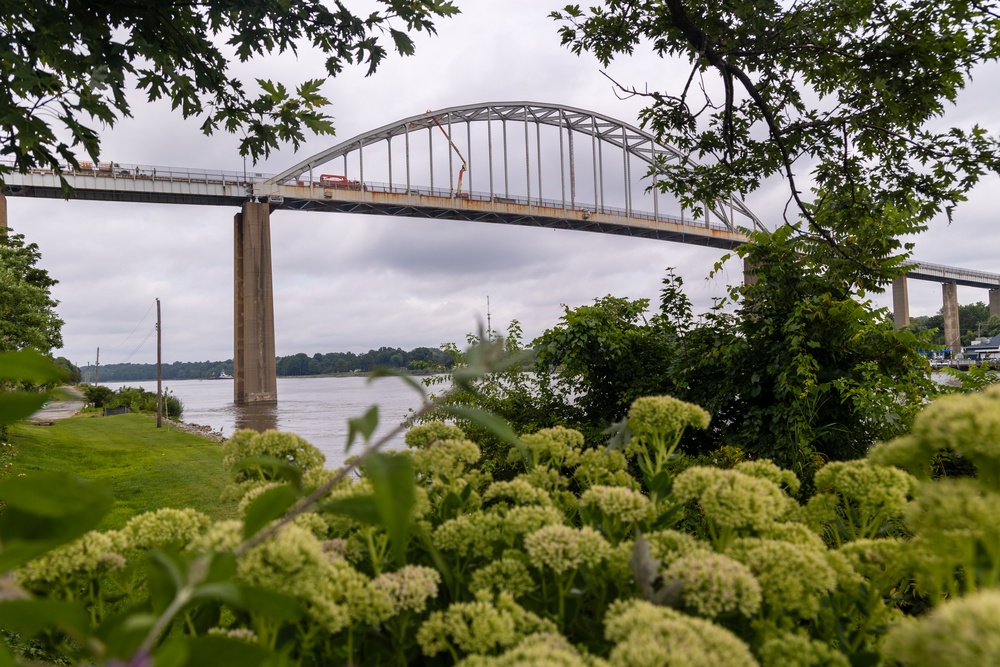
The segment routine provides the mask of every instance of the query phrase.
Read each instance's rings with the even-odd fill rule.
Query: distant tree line
[[[367,373],[379,368],[388,368],[418,372],[450,368],[454,362],[451,356],[436,348],[420,347],[407,351],[400,348],[382,347],[360,354],[348,352],[317,353],[311,356],[303,353],[276,358],[276,368],[278,377],[319,375],[352,372]],[[223,361],[177,362],[162,365],[163,380],[204,379],[218,378],[222,373],[233,375],[233,359]],[[125,363],[101,365],[97,379],[101,382],[147,381],[156,379],[156,364]],[[94,381],[94,367],[84,370],[84,381]]]
[[[959,326],[961,333],[961,345],[969,346],[976,337],[992,337],[1000,333],[1000,316],[989,316],[989,306],[981,301],[973,304],[959,305]],[[931,341],[945,347],[943,308],[935,315],[910,317],[910,328],[914,333],[918,333],[929,330],[936,330]]]

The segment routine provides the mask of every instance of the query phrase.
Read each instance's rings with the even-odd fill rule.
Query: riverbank
[[[65,386],[56,390],[55,400],[51,400],[30,417],[27,421],[34,424],[50,424],[56,420],[68,418],[77,414],[86,406],[85,397],[81,390],[74,386]]]
[[[11,427],[9,440],[0,447],[0,476],[29,475],[34,471],[63,471],[88,480],[108,485],[117,500],[99,528],[114,529],[122,527],[133,515],[165,507],[181,508],[192,507],[216,519],[236,518],[238,509],[234,501],[222,501],[221,495],[230,478],[222,465],[223,451],[217,442],[172,423],[168,427],[157,429],[154,415],[129,414],[104,417],[94,413],[50,421],[22,422]]]

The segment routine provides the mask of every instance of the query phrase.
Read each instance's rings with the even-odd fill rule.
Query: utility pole
[[[491,322],[490,303],[488,294],[486,298],[487,302],[487,331],[488,341],[492,342],[492,329]]]
[[[162,356],[161,352],[162,336],[162,332],[160,306],[160,300],[156,298],[157,320],[156,326],[157,334],[157,419],[156,428],[162,428]]]
[[[99,347],[97,347],[94,383],[96,386],[99,382]]]

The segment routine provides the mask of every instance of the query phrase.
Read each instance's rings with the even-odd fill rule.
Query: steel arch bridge
[[[63,199],[62,178],[75,190],[77,199],[240,207],[235,220],[234,339],[234,396],[236,403],[267,403],[276,401],[273,306],[270,257],[270,213],[274,210],[328,211],[488,222],[609,233],[729,249],[745,243],[748,230],[765,228],[740,199],[705,203],[698,217],[687,216],[677,202],[651,187],[662,164],[688,164],[687,156],[638,128],[597,113],[567,106],[526,102],[500,102],[452,107],[406,118],[352,138],[312,156],[276,176],[116,163],[81,164],[58,173],[45,170],[6,174],[3,195]],[[990,310],[1000,312],[1000,275],[914,263],[910,277],[945,283],[946,310],[954,311],[954,329],[957,333],[957,298],[953,294],[956,283],[990,289]],[[893,290],[899,301],[895,310],[906,318],[905,278]],[[0,196],[0,225],[7,221]]]
[[[412,116],[354,137],[310,157],[277,175],[253,184],[253,195],[289,209],[318,210],[441,218],[597,231],[727,248],[743,243],[746,231],[764,226],[739,198],[705,204],[698,217],[686,216],[676,201],[647,186],[662,163],[685,163],[688,158],[675,148],[661,144],[650,133],[610,117],[574,107],[528,102],[500,102],[459,106]]]

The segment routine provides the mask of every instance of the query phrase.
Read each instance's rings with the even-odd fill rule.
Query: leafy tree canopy
[[[0,351],[14,351],[31,347],[43,352],[62,347],[61,329],[63,322],[54,311],[57,302],[51,298],[50,288],[58,282],[51,278],[45,270],[36,266],[41,256],[37,244],[25,244],[23,235],[10,233],[4,228],[0,228]]]
[[[590,51],[606,64],[619,55],[651,47],[659,56],[680,58],[691,66],[686,85],[676,90],[647,91],[620,84],[628,92],[650,98],[641,118],[663,141],[679,148],[700,164],[663,163],[658,186],[679,196],[686,206],[698,211],[698,202],[755,191],[768,176],[779,175],[787,180],[793,212],[785,221],[808,226],[845,254],[868,262],[871,254],[851,217],[826,214],[847,204],[860,210],[901,212],[893,224],[879,226],[892,237],[920,230],[933,214],[950,212],[980,178],[1000,167],[1000,141],[981,127],[946,127],[941,119],[979,63],[996,60],[1000,49],[1000,9],[996,3],[959,0],[914,0],[897,4],[864,0],[783,2],[746,0],[712,4],[690,0],[604,0],[585,10],[574,4],[552,15],[562,23],[562,42],[576,52]]]
[[[862,456],[872,444],[904,434],[925,402],[939,390],[929,377],[927,361],[915,350],[929,347],[928,336],[895,329],[886,309],[875,309],[844,269],[834,281],[823,269],[828,260],[788,226],[771,234],[761,233],[740,251],[756,270],[756,281],[732,288],[726,300],[700,318],[694,316],[681,279],[669,271],[663,282],[659,312],[646,319],[647,301],[609,297],[566,311],[558,324],[531,342],[537,355],[528,374],[513,370],[503,377],[483,379],[470,403],[502,415],[519,432],[562,424],[577,428],[594,444],[603,442],[637,396],[665,394],[702,406],[713,416],[709,428],[685,434],[681,450],[694,456],[728,451],[769,458],[809,478],[822,461]]]
[[[96,161],[101,145],[95,125],[111,126],[131,114],[130,95],[134,89],[149,100],[167,99],[184,117],[199,117],[206,135],[220,129],[241,134],[240,152],[257,160],[285,141],[297,148],[308,132],[332,134],[331,118],[321,110],[329,102],[319,93],[323,78],[304,80],[292,92],[282,83],[257,79],[255,87],[235,76],[229,62],[308,48],[325,54],[325,75],[334,76],[347,64],[364,63],[372,73],[392,48],[405,56],[415,51],[410,32],[435,32],[434,19],[458,13],[449,0],[377,0],[367,15],[352,13],[343,2],[265,0],[185,2],[123,2],[119,0],[86,0],[82,2],[16,2],[0,0],[0,63],[0,155],[13,160],[17,170],[39,167],[57,169],[67,162],[76,166],[75,150],[80,146]]]

